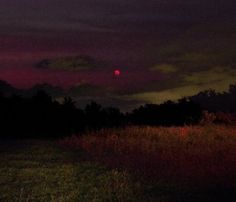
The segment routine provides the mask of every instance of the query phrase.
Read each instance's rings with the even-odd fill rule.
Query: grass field
[[[106,130],[81,136],[73,136],[59,141],[29,140],[0,141],[0,201],[78,201],[85,202],[96,201],[100,202],[111,201],[165,201],[236,201],[236,131],[235,127],[218,126],[198,127],[175,128],[131,127],[123,129]]]
[[[133,190],[134,186],[132,186],[128,174],[124,172],[105,168],[89,162],[81,161],[79,157],[74,157],[72,153],[64,151],[58,147],[56,143],[52,142],[37,140],[27,141],[1,142],[0,153],[0,201],[6,202],[19,201],[67,201],[127,201],[125,200],[131,201],[135,198]]]
[[[89,159],[111,168],[117,168],[126,171],[147,186],[142,187],[143,191],[148,186],[152,188],[151,195],[154,194],[156,200],[163,196],[159,191],[164,187],[172,193],[167,196],[171,197],[170,201],[219,201],[236,200],[236,128],[232,126],[216,125],[207,125],[209,126],[161,127],[130,127],[122,129],[110,130],[104,130],[82,136],[74,136],[64,139],[60,143],[70,149],[87,154]],[[176,187],[180,188],[177,192]]]

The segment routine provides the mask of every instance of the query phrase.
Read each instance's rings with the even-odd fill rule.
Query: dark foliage
[[[84,110],[76,108],[75,103],[71,98],[65,97],[62,103],[56,101],[43,91],[38,91],[33,97],[29,98],[17,96],[6,97],[2,96],[0,98],[0,116],[1,126],[0,131],[1,137],[36,137],[49,138],[60,137],[89,130],[97,130],[106,127],[117,127],[124,126],[128,124],[164,125],[179,125],[196,123],[200,119],[201,113],[201,109],[194,103],[185,99],[181,100],[177,103],[167,102],[161,105],[146,105],[141,107],[126,115],[120,112],[120,110],[115,108],[104,108],[100,105],[94,102],[92,102],[86,106]]]
[[[231,113],[234,114],[236,113],[236,85],[230,85],[229,90],[228,92],[218,93],[214,90],[209,90],[202,92],[201,92],[194,96],[190,97],[191,100],[197,103],[199,103],[202,108],[210,112],[218,112],[218,111]]]
[[[131,124],[144,125],[180,126],[184,125],[197,124],[202,120],[203,110],[220,115],[216,120],[225,121],[229,117],[236,112],[236,86],[230,86],[229,92],[220,94],[211,90],[199,93],[198,95],[182,99],[177,102],[168,101],[160,105],[152,104],[147,104],[136,109],[129,113],[122,114],[119,109],[113,108],[104,108],[99,104],[92,102],[83,109],[77,108],[74,101],[69,97],[65,97],[61,104],[42,90],[38,90],[34,96],[30,97],[23,97],[16,95],[9,96],[0,92],[0,137],[20,137],[18,138],[26,137],[55,138],[82,132],[89,130],[98,130],[102,128],[113,127],[119,127]]]
[[[134,110],[129,116],[132,123],[142,125],[158,125],[169,126],[173,125],[177,126],[198,123],[201,118],[202,111],[199,105],[191,101],[184,98],[180,100],[176,103],[171,101],[168,101],[162,104],[158,105],[152,104],[148,104],[144,106],[139,107],[139,108]]]
[[[76,108],[75,103],[71,98],[65,96],[63,103],[60,103],[54,100],[47,94],[43,91],[39,91],[31,98],[22,97],[14,95],[10,97],[6,97],[0,94],[0,120],[1,124],[0,131],[0,137],[6,138],[17,137],[28,137],[32,138],[36,137],[43,138],[54,138],[81,132],[90,129],[99,129],[105,127],[116,127],[120,126],[123,120],[123,114],[118,109],[112,108],[103,108],[94,102],[88,104],[84,110]]]

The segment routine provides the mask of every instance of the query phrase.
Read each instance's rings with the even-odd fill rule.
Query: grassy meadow
[[[82,161],[80,156],[74,157],[73,153],[63,150],[54,142],[38,140],[6,142],[1,142],[0,169],[0,201],[6,202],[21,201],[43,201],[47,202],[52,201],[59,202],[82,201],[128,201],[134,198],[133,185],[131,187],[131,183],[129,175],[123,171],[118,171],[114,169],[108,169],[102,166],[86,161]]]
[[[164,201],[236,201],[236,127],[220,125],[211,125],[209,126],[163,127],[130,127],[118,129],[106,129],[96,132],[75,135],[64,139],[51,141],[41,140],[15,140],[1,141],[0,146],[0,201],[99,201]]]

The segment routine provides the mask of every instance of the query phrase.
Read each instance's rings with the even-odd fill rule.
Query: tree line
[[[139,107],[128,113],[123,113],[117,108],[110,107],[106,108],[94,102],[88,103],[84,109],[77,108],[74,101],[69,97],[65,97],[62,103],[55,100],[49,95],[40,89],[33,97],[24,97],[17,95],[6,96],[0,93],[0,137],[6,138],[17,137],[21,138],[26,137],[52,138],[81,133],[90,130],[98,130],[102,128],[121,127],[129,125],[175,126],[199,124],[202,118],[203,111],[215,112],[219,111],[232,114],[236,114],[236,85],[230,87],[229,92],[217,93],[212,90],[201,92],[194,96],[181,99],[176,102],[170,101],[160,104],[147,104]]]

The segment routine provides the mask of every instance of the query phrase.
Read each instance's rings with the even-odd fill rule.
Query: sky
[[[6,81],[15,87],[26,89],[38,84],[47,83],[51,85],[60,87],[82,105],[92,99],[105,105],[115,106],[124,109],[130,109],[145,103],[160,103],[169,99],[176,100],[184,96],[190,96],[204,90],[212,88],[218,91],[226,91],[230,84],[236,84],[236,18],[235,9],[236,3],[232,0],[118,0],[10,0],[0,0],[0,80]],[[85,60],[86,65],[79,63],[76,68],[72,68],[74,62],[78,63],[78,59]],[[46,59],[50,64],[43,67],[38,64]],[[115,77],[113,73],[117,68],[122,73]],[[57,95],[59,100],[61,95]]]

